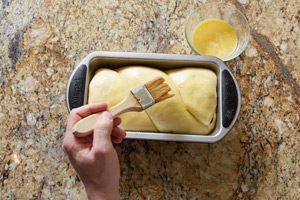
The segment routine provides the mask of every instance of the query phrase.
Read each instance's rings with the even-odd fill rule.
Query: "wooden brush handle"
[[[129,95],[121,101],[121,102],[110,109],[109,110],[113,116],[114,118],[122,114],[123,113],[133,111],[137,111],[136,105],[137,101],[133,95],[131,94]],[[138,106],[140,107],[139,103]]]
[[[96,113],[96,114],[89,115],[89,116],[82,119],[75,124],[73,128],[73,134],[78,137],[84,137],[89,135],[93,133],[94,126],[96,123],[96,122],[100,115],[100,113]]]
[[[77,122],[73,128],[73,134],[78,137],[84,137],[89,135],[93,133],[94,127],[101,113],[96,113],[84,118]],[[114,118],[125,112],[138,111],[142,111],[142,109],[140,105],[134,96],[130,93],[127,97],[122,100],[119,104],[109,109]]]

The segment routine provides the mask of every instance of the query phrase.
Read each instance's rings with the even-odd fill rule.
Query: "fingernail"
[[[99,103],[98,106],[103,106],[107,107],[107,104],[105,103]]]

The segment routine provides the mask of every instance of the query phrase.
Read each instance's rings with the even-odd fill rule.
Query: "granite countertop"
[[[192,53],[185,40],[183,30],[186,17],[197,5],[197,1],[163,0],[136,1],[132,0],[123,1],[111,0],[96,1],[92,0],[87,2],[66,0],[22,1],[1,0],[0,5],[0,85],[1,89],[0,98],[1,103],[0,112],[0,199],[85,199],[85,194],[82,184],[64,155],[61,146],[68,113],[65,104],[65,91],[68,78],[76,63],[93,50],[117,51],[154,52],[185,54]],[[228,0],[239,8],[248,18],[251,29],[251,38],[247,49],[241,56],[227,63],[239,81],[243,99],[240,115],[234,128],[223,140],[215,144],[182,143],[127,140],[117,147],[120,158],[122,174],[121,179],[121,199],[300,199],[300,37],[300,4],[298,0],[280,1],[263,0],[259,1],[241,0]]]

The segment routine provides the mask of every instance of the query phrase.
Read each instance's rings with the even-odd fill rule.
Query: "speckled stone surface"
[[[95,1],[64,0],[24,1],[1,0],[0,5],[0,103],[0,199],[86,199],[83,187],[63,153],[61,146],[68,113],[65,104],[65,91],[68,78],[74,67],[85,55],[95,50],[175,53],[180,54],[192,54],[183,35],[184,22],[190,12],[205,1],[170,1],[166,0],[158,1],[111,0]],[[251,28],[251,38],[248,48],[241,56],[227,63],[240,83],[243,99],[240,116],[233,130],[221,142],[214,144],[201,144],[145,141],[126,141],[117,147],[121,164],[121,199],[289,199],[300,199],[300,48],[300,0],[282,1],[278,0],[270,1],[231,0],[225,1],[237,6],[248,18]]]

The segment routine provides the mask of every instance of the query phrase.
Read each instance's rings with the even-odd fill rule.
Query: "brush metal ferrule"
[[[155,101],[154,99],[147,89],[144,85],[137,87],[131,90],[131,92],[136,98],[140,104],[143,110],[144,110],[153,105],[154,103],[155,105]]]

